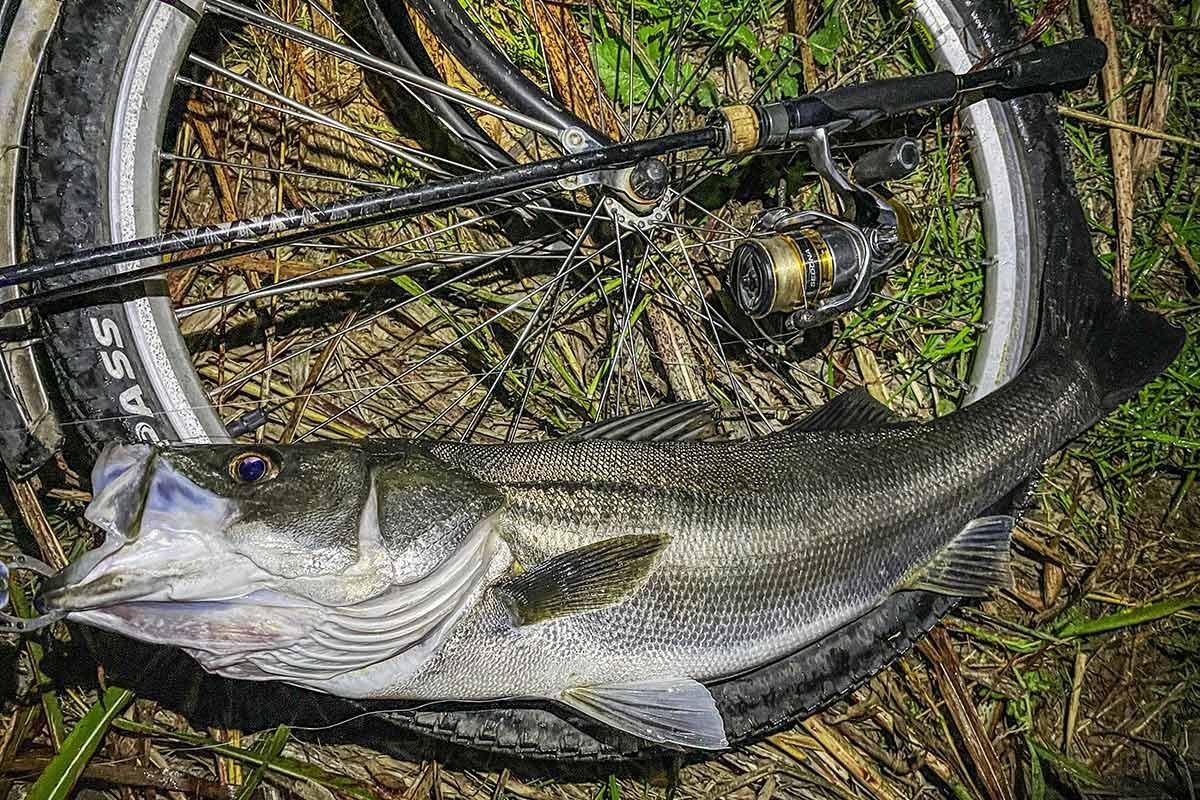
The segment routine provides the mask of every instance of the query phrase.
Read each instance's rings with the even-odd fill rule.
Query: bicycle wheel
[[[1054,113],[1044,98],[980,102],[959,113],[970,140],[947,149],[971,157],[961,165],[940,153],[896,192],[931,220],[914,252],[866,307],[836,323],[830,346],[812,355],[733,314],[720,287],[729,253],[763,194],[815,206],[815,186],[785,153],[745,167],[679,159],[669,163],[673,185],[693,191],[669,195],[647,213],[558,186],[237,260],[42,316],[70,422],[94,445],[115,438],[217,441],[246,410],[269,412],[254,436],[285,441],[316,436],[421,435],[497,440],[555,435],[588,421],[668,399],[711,398],[721,406],[732,436],[764,432],[855,382],[875,383],[902,414],[941,414],[1011,378],[1032,336],[1041,258],[1049,236],[1072,236],[1082,226]],[[760,7],[746,2],[725,17],[694,1],[640,29],[637,14],[651,11],[494,4],[455,23],[467,44],[494,37],[499,64],[521,67],[529,85],[512,96],[475,74],[418,19],[412,33],[455,91],[474,97],[442,133],[416,105],[437,109],[388,42],[401,22],[392,14],[361,50],[382,10],[373,3],[330,9],[316,1],[276,3],[275,14],[233,2],[66,1],[47,58],[32,125],[29,223],[39,256],[302,204],[373,186],[390,186],[555,153],[556,115],[576,120],[586,138],[640,136],[694,124],[712,102],[797,93],[800,68],[791,58],[745,62],[746,35],[781,36],[770,22],[742,19]],[[733,742],[773,730],[847,692],[905,650],[951,606],[944,598],[907,592],[801,654],[713,688]],[[966,72],[982,53],[1002,51],[1016,40],[1007,9],[975,0],[921,0],[906,10],[884,12],[870,42],[827,18],[820,27],[842,40],[822,74],[826,80],[855,80],[938,65]],[[394,721],[461,744],[543,757],[601,759],[650,753],[639,743],[545,708],[398,713]],[[899,127],[934,141],[946,131],[938,118],[916,116]]]

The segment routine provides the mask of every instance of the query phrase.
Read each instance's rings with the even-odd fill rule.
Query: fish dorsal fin
[[[560,701],[577,711],[611,727],[659,744],[676,747],[715,750],[728,748],[724,725],[710,690],[689,677],[568,689],[559,696]]]
[[[564,438],[569,441],[577,441],[597,439],[610,439],[632,441],[702,440],[716,438],[717,433],[714,421],[714,409],[711,403],[704,401],[687,401],[660,405],[626,415],[604,420],[579,429]]]
[[[549,558],[495,584],[493,590],[509,609],[516,624],[526,625],[562,616],[601,608],[618,602],[641,586],[659,554],[670,543],[670,536],[664,535],[631,535],[615,537],[581,547]]]
[[[909,589],[919,589],[957,596],[982,597],[993,587],[1011,587],[1010,554],[1011,533],[1016,521],[1011,516],[997,515],[977,518],[968,523],[929,563],[914,571],[903,587]]]
[[[789,431],[811,432],[825,430],[844,430],[872,428],[905,423],[896,414],[870,395],[865,388],[859,387],[842,393],[808,416],[788,428]]]

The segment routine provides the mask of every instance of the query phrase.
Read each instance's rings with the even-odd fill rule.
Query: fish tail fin
[[[1145,309],[1130,300],[1115,295],[1092,250],[1086,226],[1070,226],[1079,232],[1046,257],[1038,348],[1065,346],[1071,358],[1081,361],[1094,377],[1102,413],[1110,412],[1166,369],[1182,348],[1185,333],[1161,316]]]

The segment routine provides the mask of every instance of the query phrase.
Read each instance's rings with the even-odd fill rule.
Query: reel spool
[[[794,311],[814,307],[826,299],[847,293],[857,285],[863,273],[871,268],[872,254],[864,234],[853,225],[816,212],[810,212],[782,231],[743,240],[736,248],[731,260],[727,286],[737,306],[751,318],[760,319],[774,313]]]

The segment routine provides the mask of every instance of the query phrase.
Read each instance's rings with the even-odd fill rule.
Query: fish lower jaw
[[[44,585],[38,604],[47,609],[75,612],[99,609],[120,604],[145,602],[180,603],[216,601],[243,596],[269,585],[276,579],[248,559],[201,534],[155,529],[129,541],[118,540],[115,548],[109,547],[109,540],[86,561],[81,560]]]

